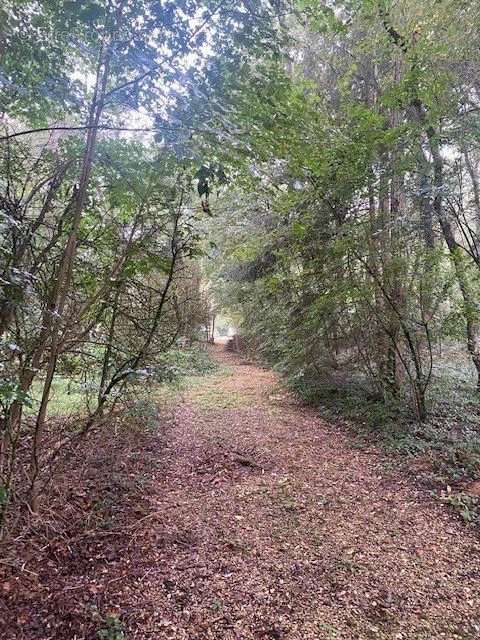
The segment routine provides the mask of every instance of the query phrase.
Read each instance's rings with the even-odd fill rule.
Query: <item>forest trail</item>
[[[329,640],[447,640],[480,638],[480,549],[478,537],[395,466],[385,455],[371,447],[360,449],[346,431],[319,418],[318,412],[300,405],[280,388],[277,376],[215,346],[212,353],[221,365],[217,373],[197,379],[185,389],[164,429],[129,431],[112,441],[109,431],[99,431],[78,455],[76,476],[66,469],[67,501],[53,494],[50,507],[58,513],[54,520],[43,519],[14,542],[22,562],[0,586],[6,599],[0,607],[0,638],[27,640]]]
[[[313,410],[299,406],[280,389],[275,375],[216,347],[215,356],[227,368],[193,388],[177,411],[156,500],[159,532],[167,538],[160,560],[142,584],[146,600],[153,604],[146,628],[135,637],[187,639],[255,639],[280,638],[300,640],[388,638],[419,640],[480,638],[480,549],[478,539],[450,514],[393,469],[378,451],[356,449],[348,435],[324,422]]]

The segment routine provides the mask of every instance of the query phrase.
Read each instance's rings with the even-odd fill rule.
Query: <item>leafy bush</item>
[[[458,511],[460,515],[466,522],[480,524],[479,497],[469,495],[465,493],[448,493],[441,497],[441,501],[451,506]]]
[[[173,349],[165,353],[152,369],[152,376],[155,381],[164,384],[173,384],[188,376],[197,375],[204,375],[212,372],[216,370],[217,366],[206,351],[200,348],[193,347],[188,349]]]
[[[123,625],[120,619],[113,615],[108,615],[103,621],[100,629],[98,630],[97,635],[98,640],[126,640],[126,636],[124,630]]]

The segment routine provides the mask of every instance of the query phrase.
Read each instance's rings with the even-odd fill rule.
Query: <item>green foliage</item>
[[[479,507],[480,503],[479,498],[465,493],[448,493],[440,498],[442,502],[451,506],[458,511],[463,520],[469,523],[475,523],[480,524],[480,511]]]
[[[86,381],[83,377],[83,364],[80,374],[59,375],[55,377],[52,387],[51,398],[49,405],[49,412],[51,416],[87,415],[88,407],[88,401],[97,387],[94,380]],[[38,378],[33,384],[31,390],[31,402],[26,407],[25,415],[28,416],[36,415],[41,398],[44,381]]]
[[[209,356],[208,352],[201,348],[191,348],[187,349],[172,349],[162,355],[160,361],[156,363],[152,372],[154,380],[163,384],[167,383],[170,384],[179,382],[184,377],[195,375],[205,375],[213,372],[217,369],[217,365]]]
[[[102,622],[101,627],[97,632],[97,636],[98,640],[126,640],[127,637],[124,630],[124,627],[121,621],[117,616],[113,615],[107,615]]]
[[[0,381],[0,406],[3,411],[7,411],[10,406],[15,402],[20,402],[27,406],[32,406],[32,401],[30,397],[26,392],[22,391],[21,387],[14,381],[6,379]]]
[[[22,409],[35,399],[29,415],[37,413],[41,396],[49,400],[49,371],[55,373],[48,414],[66,411],[82,387],[92,421],[147,381],[173,385],[185,376],[208,373],[214,367],[203,350],[174,347],[179,336],[187,345],[206,328],[219,305],[236,321],[250,350],[280,371],[291,388],[305,399],[356,413],[366,430],[383,430],[391,444],[405,454],[429,449],[418,432],[399,434],[393,424],[427,423],[428,410],[435,419],[443,405],[437,386],[444,360],[436,353],[444,340],[462,341],[480,373],[480,289],[478,160],[480,156],[478,103],[479,37],[473,26],[479,19],[477,3],[344,1],[331,5],[310,0],[245,2],[128,0],[119,4],[100,0],[62,3],[6,0],[0,9],[0,109],[5,115],[0,151],[1,298],[0,309],[2,382],[0,398],[12,444],[22,432]],[[28,127],[54,122],[77,122],[79,130],[21,135]],[[155,141],[143,136],[141,122],[154,123]],[[472,375],[461,378],[462,389],[473,388]],[[472,410],[464,421],[473,426],[479,413]]]
[[[283,374],[288,385],[307,401],[325,404],[359,421],[366,431],[383,431],[387,445],[410,456],[442,448],[456,456],[463,445],[475,449],[473,435],[449,439],[438,386],[440,377],[450,389],[451,377],[444,372],[446,358],[437,351],[444,340],[453,339],[464,344],[456,355],[460,359],[480,345],[478,237],[475,172],[468,168],[464,136],[475,129],[467,144],[477,162],[480,150],[475,111],[459,67],[480,64],[472,43],[466,44],[458,26],[472,35],[471,20],[479,9],[468,9],[468,17],[451,5],[448,10],[432,2],[397,6],[390,3],[344,2],[333,10],[317,2],[295,2],[299,11],[288,63],[265,57],[256,61],[256,73],[227,73],[216,83],[205,121],[211,124],[220,121],[241,136],[225,137],[219,150],[208,136],[202,136],[203,148],[230,169],[236,184],[218,198],[216,265],[210,269],[217,298],[236,318],[248,348]],[[411,432],[414,422],[428,423],[427,412],[440,432],[437,440]],[[459,425],[464,404],[456,394],[447,410]],[[474,396],[473,376],[469,374],[456,381],[461,391]],[[185,106],[178,102],[171,111],[182,119],[198,103],[193,99]],[[463,420],[470,430],[478,427],[478,411],[468,411]],[[463,476],[473,474],[475,463],[464,468],[459,460],[449,466]],[[448,55],[443,38],[447,32],[452,51]],[[453,26],[448,12],[454,12],[459,23]]]

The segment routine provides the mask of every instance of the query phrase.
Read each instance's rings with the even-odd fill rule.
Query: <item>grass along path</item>
[[[90,526],[90,543],[80,544],[87,534],[69,532],[66,546],[49,552],[48,570],[32,590],[26,611],[38,604],[38,618],[17,614],[5,637],[49,639],[102,638],[109,640],[175,640],[338,639],[445,640],[480,638],[480,547],[475,533],[456,520],[449,509],[437,503],[385,460],[385,455],[372,448],[360,450],[340,428],[326,423],[312,410],[298,405],[280,389],[276,376],[216,347],[213,354],[222,364],[220,371],[187,388],[164,435],[156,434],[130,446],[117,471],[120,478],[143,478],[132,490],[123,490],[122,509],[102,532]]]

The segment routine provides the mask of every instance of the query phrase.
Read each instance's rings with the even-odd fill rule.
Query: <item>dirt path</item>
[[[406,480],[392,475],[380,453],[359,451],[339,429],[329,427],[310,410],[296,406],[278,390],[275,375],[219,351],[217,355],[230,369],[194,388],[178,411],[168,445],[169,454],[156,504],[162,535],[167,536],[164,558],[143,583],[145,597],[154,604],[148,625],[137,637],[188,639],[205,638],[238,639],[283,638],[287,639],[382,638],[395,639],[480,638],[480,561],[478,540],[441,507],[428,500]]]
[[[26,613],[16,614],[17,630],[7,637],[50,640],[103,637],[107,640],[123,640],[114,618],[119,615],[128,640],[246,640],[275,638],[288,640],[379,639],[427,640],[480,638],[480,560],[478,539],[448,511],[399,474],[379,451],[356,449],[348,435],[322,421],[313,411],[297,405],[279,389],[275,375],[216,349],[223,366],[219,373],[205,378],[187,392],[163,441],[157,437],[115,456],[123,483],[135,476],[136,492],[124,494],[123,511],[110,510],[110,526],[102,533],[68,533],[67,543],[42,548],[44,573],[29,565],[31,588],[15,597]],[[105,636],[98,636],[84,620],[98,613]]]

